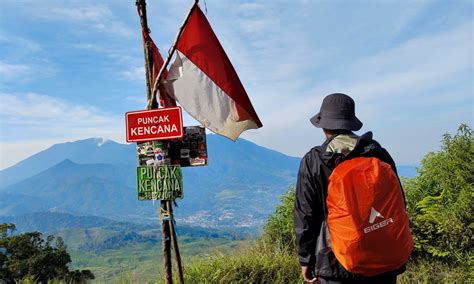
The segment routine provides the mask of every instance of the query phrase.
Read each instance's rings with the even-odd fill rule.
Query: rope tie
[[[178,235],[176,228],[176,221],[170,211],[163,209],[165,208],[160,207],[160,218],[163,223],[167,221],[173,222],[174,228],[176,235]]]
[[[160,207],[160,218],[162,222],[169,221],[173,222],[174,225],[175,223],[175,221],[170,211],[163,209],[165,208]]]

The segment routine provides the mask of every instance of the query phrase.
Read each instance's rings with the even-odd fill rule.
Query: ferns
[[[472,257],[471,247],[473,242],[474,184],[474,142],[471,129],[464,124],[459,127],[457,134],[453,137],[447,134],[443,138],[441,151],[429,154],[422,160],[422,166],[417,177],[405,183],[409,211],[412,223],[411,225],[415,236],[415,246],[417,254],[430,256],[436,259],[442,259],[462,264],[469,262]]]

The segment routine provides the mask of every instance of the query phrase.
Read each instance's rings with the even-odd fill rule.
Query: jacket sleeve
[[[301,265],[313,265],[315,261],[315,249],[317,238],[319,234],[321,225],[323,219],[322,212],[322,207],[320,195],[321,190],[314,178],[315,173],[311,171],[308,154],[302,159],[299,170],[296,187],[296,197],[294,211],[294,228],[296,236],[296,244],[299,260]]]

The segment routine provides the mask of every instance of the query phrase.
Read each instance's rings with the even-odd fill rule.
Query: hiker
[[[396,283],[397,275],[405,271],[405,265],[413,246],[411,234],[405,209],[404,196],[393,159],[379,143],[372,139],[372,132],[367,132],[360,137],[351,131],[359,131],[363,124],[355,115],[355,104],[353,98],[341,93],[335,93],[325,97],[318,113],[309,120],[314,126],[323,130],[327,140],[321,145],[313,148],[302,158],[298,174],[294,215],[294,226],[298,255],[304,280],[308,283],[390,283]]]

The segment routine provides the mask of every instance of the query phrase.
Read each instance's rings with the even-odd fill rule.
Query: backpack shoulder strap
[[[321,160],[321,166],[324,173],[326,179],[328,180],[330,175],[338,164],[338,160],[339,161],[342,154],[334,153],[326,151],[328,146],[339,134],[335,134],[330,137],[320,146],[318,146],[318,154]],[[327,197],[327,193],[328,183],[325,188],[321,189],[321,197],[322,211],[324,215],[324,220],[327,220],[327,216],[328,214],[326,202]]]

